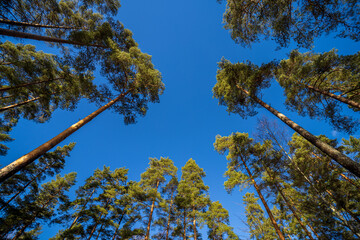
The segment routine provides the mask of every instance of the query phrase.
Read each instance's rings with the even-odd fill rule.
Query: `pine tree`
[[[359,7],[355,2],[349,1],[342,2],[332,1],[323,2],[315,0],[313,1],[293,1],[284,3],[280,1],[271,2],[263,1],[237,0],[227,0],[227,7],[224,15],[225,29],[229,29],[234,40],[244,46],[250,46],[253,42],[258,42],[262,39],[273,39],[282,47],[287,47],[293,39],[300,47],[311,48],[314,38],[337,31],[337,37],[344,37],[359,41],[360,32],[359,21]]]
[[[261,172],[257,171],[253,174],[250,169],[251,167],[256,170],[256,160],[262,158],[266,149],[266,145],[257,144],[253,142],[253,139],[249,138],[248,134],[242,133],[234,133],[228,137],[223,137],[217,136],[214,145],[216,150],[221,153],[229,152],[227,158],[229,160],[227,168],[229,169],[224,173],[228,178],[224,185],[226,189],[230,192],[237,186],[243,187],[250,183],[251,181],[267,212],[272,224],[275,229],[277,234],[280,239],[285,239],[284,235],[281,231],[279,225],[276,221],[262,193],[259,185],[255,180],[258,175],[261,175]]]
[[[178,193],[175,200],[179,213],[183,221],[181,222],[183,231],[182,238],[185,239],[187,238],[187,231],[188,223],[189,219],[191,223],[191,229],[193,233],[193,238],[198,240],[199,234],[198,230],[199,222],[203,222],[203,212],[205,212],[207,208],[210,204],[210,200],[208,195],[208,191],[209,187],[205,185],[202,179],[206,175],[203,169],[199,167],[193,159],[189,159],[186,163],[182,169],[182,174],[181,179],[178,186]]]
[[[213,87],[214,96],[219,99],[219,104],[227,106],[229,112],[236,113],[245,118],[248,116],[253,116],[256,114],[255,107],[262,106],[302,136],[346,169],[358,177],[360,177],[360,164],[354,161],[347,156],[315,136],[266,103],[262,101],[259,97],[261,89],[269,86],[269,79],[271,78],[272,74],[273,63],[266,64],[259,67],[249,63],[240,63],[232,64],[226,60],[222,60],[219,64],[219,69],[217,75],[217,84]]]
[[[141,179],[139,183],[141,188],[142,188],[146,197],[147,206],[146,210],[147,216],[147,226],[146,231],[145,240],[150,239],[150,233],[151,225],[155,210],[158,208],[159,204],[163,199],[159,190],[167,181],[171,181],[166,178],[172,178],[176,176],[177,168],[173,165],[173,161],[168,158],[161,157],[160,159],[150,158],[149,166],[145,172],[141,174]]]
[[[223,208],[220,202],[216,201],[217,202],[212,202],[207,212],[205,213],[206,217],[206,223],[208,227],[209,231],[208,232],[208,238],[214,240],[232,239],[236,240],[239,239],[235,234],[233,231],[233,228],[229,226],[229,214],[227,210]]]
[[[70,200],[66,194],[70,187],[75,184],[76,173],[70,173],[61,178],[58,174],[55,179],[42,185],[40,189],[29,194],[23,199],[17,202],[17,208],[7,212],[1,221],[1,227],[2,239],[19,239],[28,229],[37,229],[42,222],[49,223],[54,217],[59,204],[60,203],[66,204]]]

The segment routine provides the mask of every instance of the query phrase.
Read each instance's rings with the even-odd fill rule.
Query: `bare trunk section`
[[[147,232],[145,238],[145,240],[148,240],[150,236],[150,232],[152,217],[155,206],[155,199],[153,199],[150,211],[149,216],[147,227]],[[158,180],[156,184],[156,188],[157,190],[160,183]]]
[[[336,149],[318,139],[318,138],[294,122],[281,113],[255,96],[251,96],[249,92],[238,86],[237,87],[256,102],[265,108],[277,117],[294,130],[311,143],[346,169],[355,175],[360,178],[360,165]]]
[[[122,94],[117,97],[108,103],[92,113],[83,119],[74,124],[55,137],[40,146],[27,154],[16,160],[10,164],[0,170],[0,183],[4,181],[34,161],[39,157],[61,142],[73,133],[89,122],[101,113],[110,107],[130,92],[128,91]]]
[[[183,224],[184,229],[183,230],[183,240],[186,240],[186,210],[184,209]]]
[[[96,229],[98,225],[98,223],[96,223],[92,229],[89,236],[87,240],[90,240]]]
[[[304,85],[309,89],[327,96],[339,101],[348,105],[352,107],[356,108],[360,110],[360,104],[354,101],[344,97],[322,90],[319,89],[313,86],[308,85]]]
[[[38,84],[42,83],[49,82],[62,79],[64,78],[54,78],[56,79],[51,79],[45,80],[34,82],[27,83],[14,86],[7,87],[1,88],[0,87],[0,92],[2,92],[15,89],[29,86]]]
[[[247,172],[262,202],[266,210],[273,225],[278,235],[281,240],[285,240],[285,238],[282,233],[272,214],[272,213],[265,200],[260,190],[260,189],[256,183],[248,167],[247,166],[245,161],[241,155],[240,157]]]
[[[166,240],[170,239],[169,238],[170,224],[172,209],[173,201],[173,197],[174,191],[172,191],[171,196],[171,200],[169,208],[169,214],[167,223],[166,234]]]
[[[58,26],[48,25],[33,23],[24,22],[14,21],[6,19],[0,19],[0,23],[4,23],[5,24],[18,26],[27,27],[31,27],[46,28],[63,29],[69,30],[70,29],[83,29],[81,28],[72,27],[64,26]]]
[[[196,223],[195,208],[193,208],[193,226],[194,236],[194,240],[197,240],[197,236]]]
[[[35,97],[37,98],[33,98],[29,100],[27,100],[23,102],[18,103],[4,107],[0,108],[0,112],[3,112],[7,110],[19,107],[23,105],[25,105],[32,102],[39,100],[42,97]]]
[[[49,42],[58,43],[68,44],[82,46],[88,46],[97,47],[106,48],[105,46],[94,44],[88,44],[74,41],[68,40],[52,37],[44,36],[28,33],[11,30],[2,28],[0,28],[0,35],[8,36],[13,37],[28,39],[32,39],[33,40]]]

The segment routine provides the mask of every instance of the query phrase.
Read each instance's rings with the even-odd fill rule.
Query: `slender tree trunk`
[[[112,240],[115,240],[117,233],[117,232],[120,227],[120,225],[122,221],[124,214],[123,214],[119,221],[118,226],[115,230],[114,234],[112,238]]]
[[[46,28],[63,29],[69,30],[70,29],[83,29],[81,28],[72,27],[64,26],[58,26],[48,25],[32,23],[22,22],[9,20],[7,19],[0,19],[0,23],[4,23],[5,24],[18,26],[27,27],[31,27]]]
[[[106,48],[105,46],[94,44],[88,44],[74,41],[62,39],[54,37],[43,36],[34,34],[16,31],[2,28],[0,28],[0,35],[1,35],[20,38],[29,39],[40,41],[51,42],[56,43],[69,44],[81,46],[88,46],[97,47]]]
[[[87,199],[84,205],[80,211],[80,212],[84,210],[87,204],[90,200],[92,196],[95,191],[95,188],[94,188],[90,195]],[[75,224],[77,221],[80,215],[78,213],[77,215],[68,229],[70,230]]]
[[[98,223],[96,223],[92,229],[89,236],[87,240],[90,240],[92,236],[95,231],[97,226],[98,226]]]
[[[166,233],[166,240],[170,239],[169,238],[170,224],[172,209],[173,201],[173,197],[174,191],[172,191],[171,196],[171,200],[169,208],[169,212],[167,224]]]
[[[197,240],[197,236],[196,223],[195,209],[193,206],[193,226],[194,236],[194,240]]]
[[[20,232],[19,230],[16,234],[11,240],[15,240],[19,238],[24,232],[28,226],[33,222],[31,220],[30,222],[24,225],[20,230]]]
[[[354,161],[336,149],[318,139],[318,138],[294,122],[278,111],[255,96],[250,95],[250,93],[237,85],[238,88],[250,97],[256,102],[265,108],[302,136],[311,143],[326,154],[337,162],[355,175],[360,178],[360,164]]]
[[[34,85],[36,85],[42,83],[49,82],[62,79],[64,78],[54,78],[56,79],[51,79],[39,81],[27,83],[22,84],[14,86],[4,87],[5,88],[0,88],[0,92],[2,92],[15,89],[29,86]]]
[[[322,90],[319,89],[313,86],[309,85],[304,85],[309,89],[327,96],[339,101],[348,105],[352,107],[356,108],[360,110],[360,104],[354,101],[344,97]]]
[[[14,97],[14,95],[7,95],[9,96],[0,97],[0,101],[1,100],[9,98]]]
[[[145,238],[145,240],[148,240],[150,236],[150,232],[152,217],[155,206],[155,197],[152,202],[152,203],[149,215],[147,227],[147,232]],[[161,182],[157,181],[156,185],[156,189],[158,189],[159,183]]]
[[[42,170],[34,177],[24,186],[12,197],[5,203],[3,205],[0,209],[0,211],[4,208],[13,200],[21,193],[32,183],[47,169],[52,165],[48,165]]]
[[[288,200],[284,194],[281,188],[281,187],[278,186],[278,184],[274,178],[270,173],[267,167],[265,167],[265,169],[267,173],[274,182],[274,185],[277,190],[278,191],[285,202],[287,206],[293,214],[294,216],[297,220],[302,228],[310,239],[313,240],[313,238],[311,234],[308,230],[295,210],[292,206],[292,205]]]
[[[29,100],[27,100],[23,102],[18,103],[4,107],[0,108],[0,112],[3,112],[10,109],[16,108],[29,103],[39,100],[42,97],[35,97],[37,98],[33,98]]]
[[[96,238],[96,240],[98,240],[99,237],[103,228],[104,224],[102,224],[98,232],[98,234]]]
[[[92,113],[83,119],[74,124],[55,137],[40,146],[29,153],[16,160],[10,164],[0,170],[0,183],[4,181],[34,161],[39,157],[61,142],[73,133],[89,122],[101,113],[110,107],[130,92],[128,91],[125,93],[121,94],[116,98]]]
[[[267,212],[274,227],[278,235],[281,240],[285,240],[285,238],[281,231],[280,232],[280,228],[276,222],[274,217],[263,196],[261,193],[260,189],[256,183],[248,167],[247,166],[245,161],[241,155],[240,157],[247,172],[262,202]]]
[[[186,240],[186,210],[184,209],[183,224],[184,229],[183,230],[183,240]]]

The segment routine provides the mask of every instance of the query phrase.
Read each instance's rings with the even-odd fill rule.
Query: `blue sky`
[[[203,180],[210,188],[210,196],[213,201],[220,201],[230,213],[230,221],[236,233],[245,240],[249,237],[241,199],[245,192],[234,191],[231,195],[227,194],[223,186],[226,163],[225,157],[215,152],[213,145],[216,135],[228,136],[233,132],[249,132],[251,137],[255,130],[257,117],[264,115],[274,119],[271,115],[261,108],[257,116],[244,120],[236,115],[229,115],[224,106],[218,106],[217,100],[212,97],[212,88],[216,82],[217,63],[224,57],[233,62],[248,60],[258,64],[276,59],[283,59],[295,46],[275,51],[276,45],[271,41],[262,42],[245,49],[233,42],[228,31],[223,28],[222,19],[226,4],[219,4],[214,0],[180,1],[152,0],[123,0],[118,19],[132,32],[142,51],[152,55],[154,65],[162,74],[166,89],[158,104],[150,104],[148,114],[143,118],[139,118],[136,124],[125,126],[120,116],[110,111],[106,111],[63,142],[61,146],[70,142],[78,142],[67,161],[63,174],[73,171],[78,172],[78,185],[82,183],[97,168],[102,168],[104,164],[114,169],[120,167],[129,167],[129,178],[137,181],[148,165],[148,157],[169,157],[180,170],[189,158],[193,158],[205,171],[208,176]],[[8,155],[1,160],[2,165],[7,164],[30,151],[97,109],[95,105],[82,101],[74,112],[57,110],[50,121],[44,124],[38,124],[22,119],[11,134],[16,140],[8,145],[11,149]],[[275,85],[265,92],[264,100],[314,134],[322,134],[339,137],[345,136],[334,132],[328,124],[319,121],[306,119],[286,110],[283,105],[284,100],[282,88]],[[314,51],[321,52],[337,48],[340,54],[352,54],[359,50],[359,43],[327,36],[316,41]],[[56,234],[57,228],[50,228],[45,231],[44,239]],[[23,41],[23,43],[35,44],[40,49],[49,50],[46,46],[37,42]],[[99,77],[96,82],[102,82]]]

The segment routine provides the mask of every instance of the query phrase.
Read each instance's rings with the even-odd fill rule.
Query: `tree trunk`
[[[171,200],[169,208],[169,214],[167,223],[166,234],[166,240],[170,239],[169,238],[170,224],[172,209],[173,201],[173,197],[174,191],[172,191],[171,196]]]
[[[117,232],[120,227],[120,225],[122,221],[124,215],[124,213],[120,219],[119,224],[118,222],[118,226],[115,230],[114,234],[112,238],[112,240],[115,240],[117,233]]]
[[[184,209],[183,224],[184,229],[183,230],[183,240],[186,240],[186,210]]]
[[[29,39],[40,41],[51,42],[56,43],[69,44],[81,46],[88,46],[97,47],[106,48],[105,46],[94,44],[88,44],[74,41],[68,40],[52,37],[44,36],[28,33],[11,30],[2,28],[0,28],[0,35],[1,35],[20,38]]]
[[[0,211],[4,208],[13,200],[21,193],[33,182],[47,169],[52,165],[48,165],[42,170],[34,177],[24,186],[12,197],[5,203],[3,205],[0,209]]]
[[[97,226],[98,226],[98,223],[96,223],[92,229],[89,236],[87,240],[90,240],[92,236],[95,231]]]
[[[96,240],[98,240],[99,237],[103,228],[104,224],[102,224],[99,231],[98,232],[98,236],[97,234]]]
[[[193,226],[194,236],[194,240],[197,240],[197,236],[196,223],[195,208],[193,208],[193,215],[194,213],[193,218]]]
[[[265,167],[265,169],[267,173],[274,182],[274,185],[277,190],[278,191],[285,202],[287,206],[293,214],[294,216],[297,220],[302,228],[310,239],[313,240],[313,238],[312,236],[306,227],[303,223],[301,219],[297,214],[295,210],[292,206],[292,205],[288,200],[284,194],[276,181],[273,176],[271,176],[270,172],[269,172],[267,167]]]
[[[277,117],[294,130],[315,146],[338,163],[358,177],[360,178],[360,164],[354,161],[336,149],[318,139],[318,138],[288,118],[284,115],[261,100],[255,96],[251,96],[249,92],[245,90],[238,86],[237,87],[250,97],[256,102],[265,108]]]
[[[16,233],[16,235],[10,240],[15,240],[19,238],[24,232],[28,226],[33,222],[31,220],[30,222],[24,225],[21,229],[21,230]]]
[[[34,161],[39,157],[61,142],[73,133],[89,122],[101,113],[110,107],[125,96],[125,95],[129,93],[129,89],[128,91],[124,93],[119,95],[119,96],[100,108],[89,115],[83,119],[74,124],[55,137],[40,146],[29,153],[16,160],[10,164],[0,170],[0,183],[4,181]]]
[[[274,227],[278,235],[281,240],[285,240],[285,238],[280,230],[280,228],[276,222],[269,207],[268,206],[262,194],[261,193],[260,189],[256,183],[248,167],[247,166],[245,161],[241,155],[240,157],[247,172],[262,202],[267,212]]]
[[[315,87],[308,85],[304,85],[309,89],[327,96],[339,101],[348,105],[352,107],[356,108],[360,110],[360,104],[354,101],[344,97],[322,90],[319,89]]]
[[[32,23],[22,22],[14,21],[6,19],[0,19],[0,23],[4,23],[5,24],[18,26],[27,27],[31,27],[46,28],[63,29],[69,30],[70,29],[83,29],[81,28],[72,27],[64,26],[58,26],[48,25]]]
[[[18,103],[4,107],[0,108],[0,112],[3,112],[10,109],[14,108],[19,107],[26,104],[39,100],[42,97],[35,97],[37,98],[33,98],[29,100],[27,100],[23,102]]]
[[[41,80],[43,81],[31,82],[22,84],[14,86],[4,87],[5,88],[0,88],[0,92],[2,92],[15,89],[23,87],[25,87],[38,84],[52,81],[63,79],[64,78],[54,78],[56,79]]]
[[[89,197],[88,197],[86,202],[85,203],[85,204],[80,211],[80,212],[84,210],[87,204],[91,198],[94,192],[95,192],[95,188],[94,188]],[[75,224],[77,221],[79,217],[79,213],[75,218],[72,223],[68,229],[70,230]]]
[[[147,227],[147,232],[145,238],[145,240],[148,240],[150,236],[150,232],[152,217],[155,206],[155,197],[152,202],[152,203],[149,215]],[[156,189],[158,189],[159,183],[161,182],[157,181],[156,185]]]

